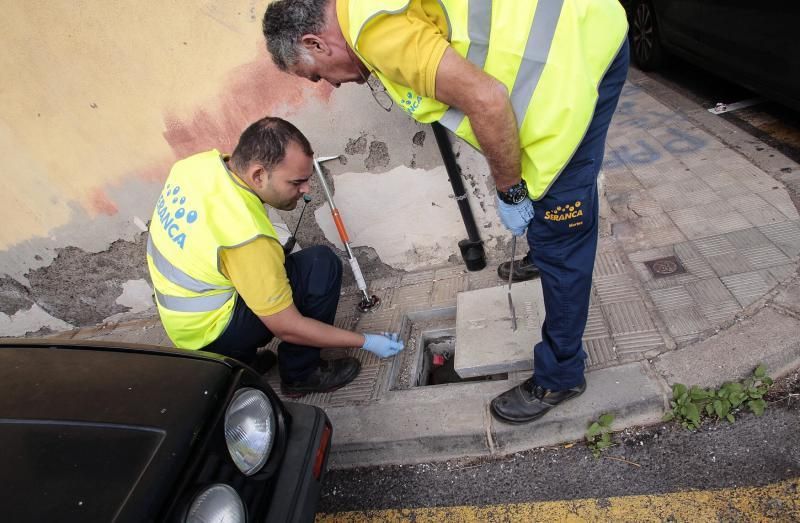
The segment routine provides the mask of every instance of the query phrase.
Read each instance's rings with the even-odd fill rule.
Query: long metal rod
[[[511,293],[511,289],[514,265],[515,254],[516,248],[516,236],[512,236],[512,247],[511,260],[509,269],[508,290],[508,300],[511,318],[512,326],[512,331],[516,331],[517,327],[517,321]]]

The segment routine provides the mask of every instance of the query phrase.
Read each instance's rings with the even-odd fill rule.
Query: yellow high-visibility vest
[[[259,197],[229,171],[221,154],[216,149],[181,160],[173,166],[157,202],[150,225],[147,249],[147,263],[154,286],[158,310],[166,332],[177,348],[200,349],[215,340],[224,330],[231,319],[237,295],[232,283],[220,270],[219,249],[243,245],[263,235],[278,240],[276,232]]]
[[[522,158],[522,173],[532,200],[541,199],[569,161],[583,138],[591,121],[598,96],[597,87],[623,43],[627,33],[626,15],[618,0],[439,0],[448,24],[447,39],[454,50],[507,87],[519,130]],[[409,7],[410,0],[349,0],[349,34],[354,50],[380,80],[397,105],[417,120],[424,123],[438,122],[478,149],[479,145],[468,120],[461,111],[430,98],[421,96],[408,87],[394,82],[370,65],[359,52],[359,37],[365,27],[386,15],[402,13]]]

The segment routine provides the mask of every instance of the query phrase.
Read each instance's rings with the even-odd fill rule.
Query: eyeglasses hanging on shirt
[[[392,108],[394,103],[383,84],[373,75],[371,75],[367,78],[365,78],[367,84],[371,91],[373,97],[380,107],[389,112]]]

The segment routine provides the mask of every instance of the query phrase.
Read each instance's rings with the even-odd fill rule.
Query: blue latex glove
[[[526,198],[521,202],[517,204],[509,204],[502,201],[496,195],[496,204],[498,214],[504,226],[515,236],[519,236],[524,235],[530,221],[534,216],[534,210],[531,198]]]
[[[394,355],[403,350],[404,346],[403,341],[398,339],[398,334],[385,332],[381,334],[364,334],[365,342],[362,348],[371,352],[382,358],[389,357]]]

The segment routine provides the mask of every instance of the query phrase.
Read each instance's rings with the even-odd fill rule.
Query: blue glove
[[[365,342],[362,348],[371,352],[382,358],[389,357],[394,355],[403,350],[404,346],[403,341],[398,339],[398,333],[386,333],[380,334],[364,334]]]
[[[508,204],[496,197],[497,212],[504,226],[515,236],[519,236],[524,235],[530,221],[534,216],[534,210],[531,199],[526,197],[523,201],[517,204]]]

